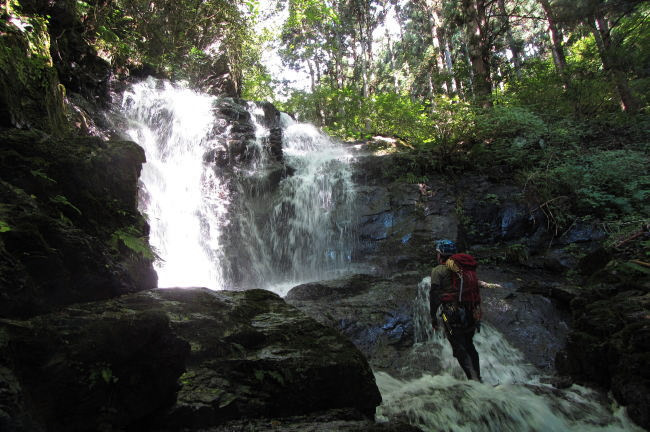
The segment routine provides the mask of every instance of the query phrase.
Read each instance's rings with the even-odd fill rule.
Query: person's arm
[[[498,284],[494,283],[490,283],[480,280],[478,282],[479,287],[482,288],[502,288],[502,286]]]

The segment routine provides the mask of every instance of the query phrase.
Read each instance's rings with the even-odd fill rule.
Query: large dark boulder
[[[345,418],[332,413],[337,410],[348,412],[359,425],[368,424],[381,400],[372,372],[362,354],[336,331],[319,324],[268,291],[227,292],[197,289],[161,289],[134,294],[98,303],[78,304],[58,312],[24,321],[0,320],[0,390],[0,421],[18,431],[36,430],[61,431],[104,430],[109,426],[121,430],[191,430],[214,427],[239,419],[286,418],[329,412],[331,421]],[[308,422],[307,417],[292,422]]]
[[[627,411],[631,418],[646,429],[650,429],[650,375],[647,367],[650,362],[650,285],[646,271],[623,260],[614,260],[590,278],[592,282],[576,288],[573,293],[573,299],[570,303],[574,320],[574,324],[568,338],[566,350],[559,354],[557,361],[559,371],[572,376],[577,382],[594,384],[605,389],[611,389],[618,402],[627,406]]]
[[[0,316],[31,316],[48,311],[55,307],[81,301],[95,300],[156,287],[157,281],[152,265],[153,257],[147,243],[148,226],[136,208],[137,183],[144,156],[142,149],[131,141],[105,142],[97,138],[53,139],[37,131],[22,131],[14,129],[0,133],[0,234]]]

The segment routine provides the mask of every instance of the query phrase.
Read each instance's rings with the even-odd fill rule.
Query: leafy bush
[[[479,148],[479,165],[495,167],[495,163],[507,165],[509,170],[533,166],[543,154],[546,147],[546,140],[549,130],[547,125],[539,116],[524,108],[515,106],[498,106],[493,109],[485,111],[476,117],[474,134]]]
[[[568,151],[560,162],[544,172],[539,167],[530,178],[530,185],[540,192],[543,199],[553,199],[563,195],[567,197],[572,211],[578,214],[595,216],[607,220],[614,220],[635,214],[649,214],[648,198],[650,197],[650,177],[649,173],[650,163],[647,154],[638,151],[624,150],[607,150],[580,154]]]
[[[152,249],[147,240],[135,226],[125,227],[114,232],[111,238],[110,243],[114,250],[119,250],[121,245],[123,245],[136,254],[148,259],[160,259]]]

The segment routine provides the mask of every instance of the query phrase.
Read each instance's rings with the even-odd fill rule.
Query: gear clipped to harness
[[[476,327],[477,331],[480,331],[480,321],[481,317],[479,285],[476,270],[478,264],[472,256],[467,254],[458,253],[450,256],[444,264],[451,270],[451,285],[450,290],[442,294],[441,298],[442,304],[441,316],[446,329],[451,335],[455,329],[463,329],[472,326]]]

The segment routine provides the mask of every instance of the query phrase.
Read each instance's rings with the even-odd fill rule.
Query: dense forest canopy
[[[559,231],[580,216],[617,223],[644,220],[650,212],[648,205],[648,107],[650,91],[650,2],[634,0],[227,0],[74,0],[52,3],[70,8],[82,25],[84,38],[109,63],[117,77],[138,71],[199,83],[211,75],[229,74],[237,92],[247,99],[269,100],[303,120],[314,122],[340,138],[366,138],[378,135],[394,138],[390,151],[402,150],[405,160],[403,178],[417,183],[437,172],[454,174],[470,168],[494,177],[519,180],[533,201],[541,204]],[[24,14],[47,8],[38,0],[5,0],[6,12]],[[262,60],[273,48],[284,66],[280,74]],[[288,78],[292,69],[308,76],[306,87],[298,89]],[[51,51],[56,59],[57,41],[53,41]]]

